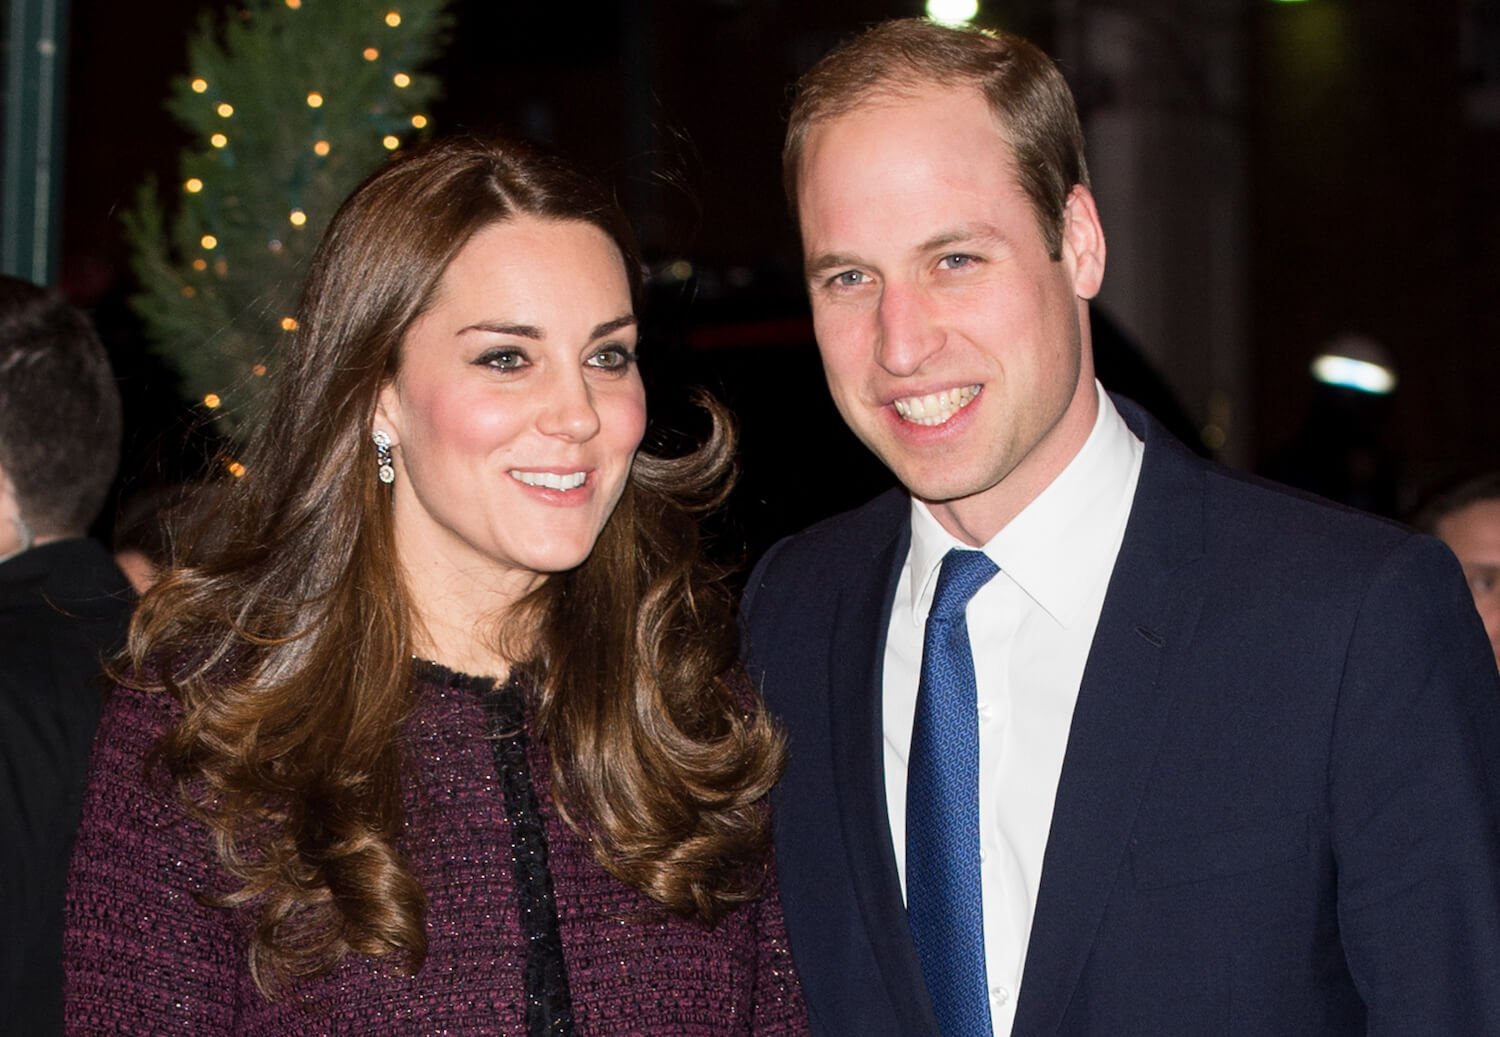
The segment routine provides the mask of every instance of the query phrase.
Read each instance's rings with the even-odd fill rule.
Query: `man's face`
[[[1050,259],[1032,207],[1017,181],[1011,149],[978,90],[930,88],[908,98],[883,100],[814,126],[806,141],[798,184],[798,209],[816,335],[834,402],[853,431],[956,536],[974,545],[986,541],[1051,482],[1084,443],[1098,408],[1086,335],[1086,299],[1097,293],[1104,266],[1104,241],[1090,193],[1077,186],[1067,203],[1061,260]]]
[[[1452,548],[1462,567],[1497,661],[1500,666],[1500,500],[1484,500],[1469,505],[1444,517],[1436,526],[1437,535]]]
[[[31,547],[29,532],[20,512],[19,502],[14,492],[13,484],[4,469],[0,469],[0,562]]]

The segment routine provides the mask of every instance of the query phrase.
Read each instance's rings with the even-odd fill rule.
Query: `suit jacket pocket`
[[[1301,858],[1310,852],[1309,820],[1305,812],[1218,832],[1137,843],[1131,849],[1133,876],[1137,890],[1151,890],[1244,874]]]

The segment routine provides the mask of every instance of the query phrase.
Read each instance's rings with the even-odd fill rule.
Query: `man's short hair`
[[[1444,519],[1474,504],[1494,500],[1500,500],[1500,469],[1471,477],[1442,489],[1430,496],[1413,515],[1411,521],[1415,527],[1430,534],[1436,535],[1437,527]]]
[[[783,152],[783,183],[795,218],[801,159],[808,135],[817,124],[868,106],[904,99],[928,87],[972,86],[983,93],[1013,154],[1019,183],[1029,198],[1051,258],[1060,259],[1064,207],[1074,185],[1088,185],[1083,136],[1073,97],[1059,69],[1045,53],[1022,37],[970,28],[946,27],[922,18],[882,22],[826,54],[797,84]]]
[[[100,511],[118,466],[121,439],[121,402],[107,356],[89,319],[57,294],[23,280],[0,275],[0,464],[11,481],[23,519],[37,536],[82,536]]]

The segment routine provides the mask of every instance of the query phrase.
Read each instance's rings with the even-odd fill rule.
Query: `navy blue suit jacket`
[[[1500,858],[1494,778],[1500,777],[1500,682],[1456,563],[1438,541],[1258,482],[1196,458],[1128,402],[1119,409],[1146,445],[1140,482],[1082,681],[1060,779],[1015,1021],[1015,1035],[1206,1035],[1500,1034]],[[909,498],[896,491],[773,546],[751,576],[743,603],[749,670],[790,733],[790,766],[775,798],[778,865],[791,942],[817,1032],[829,1036],[938,1035],[908,931],[888,827],[881,746],[881,670],[892,598],[909,540]]]

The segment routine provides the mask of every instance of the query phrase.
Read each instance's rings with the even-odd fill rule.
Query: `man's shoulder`
[[[1255,554],[1269,552],[1291,564],[1308,564],[1318,560],[1347,567],[1377,562],[1420,536],[1415,531],[1392,520],[1354,509],[1300,490],[1215,465],[1208,472],[1205,516],[1210,533],[1223,548]]]
[[[1159,526],[1178,535],[1190,530],[1201,535],[1205,552],[1212,556],[1272,564],[1349,566],[1378,561],[1419,535],[1396,522],[1196,456],[1176,442],[1148,434],[1146,457],[1130,522]]]
[[[899,487],[881,494],[860,507],[826,519],[777,542],[763,555],[752,574],[750,584],[752,588],[767,582],[824,580],[827,573],[860,564],[877,554],[907,532],[911,497]]]

